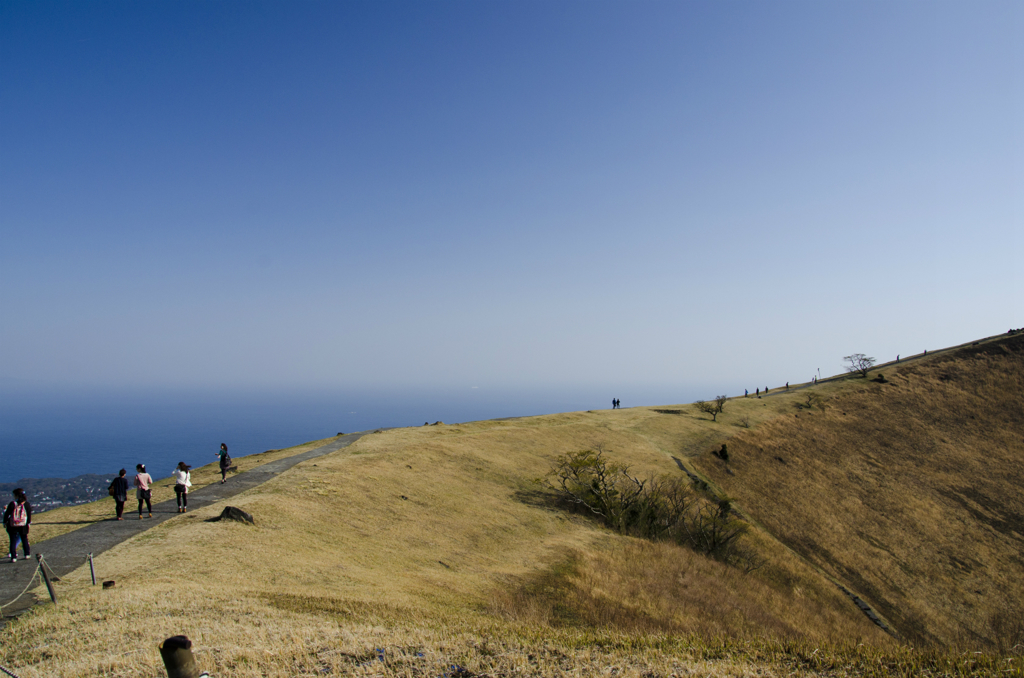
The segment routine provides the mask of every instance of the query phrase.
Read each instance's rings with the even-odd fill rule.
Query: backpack
[[[25,503],[18,503],[14,503],[14,507],[11,518],[11,525],[15,527],[21,527],[27,525],[27,514],[25,506]]]
[[[226,450],[223,454],[220,466],[226,468],[230,467],[232,461],[230,456]]]

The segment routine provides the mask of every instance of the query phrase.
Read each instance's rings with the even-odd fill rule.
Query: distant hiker
[[[764,390],[765,394],[767,394],[769,390],[767,386]]]
[[[617,409],[621,409],[621,402],[620,400],[616,398],[615,401],[615,408]]]
[[[748,397],[749,393],[747,389],[745,389],[744,398]]]
[[[137,464],[136,468],[137,474],[134,479],[134,485],[137,489],[138,511],[139,519],[142,519],[143,504],[145,503],[149,517],[152,518],[152,513],[151,500],[152,492],[150,486],[153,481],[150,475],[146,472],[146,468],[144,464]]]
[[[613,398],[612,405],[614,410],[617,406],[617,399]]]
[[[184,513],[187,509],[187,497],[188,489],[192,484],[190,478],[190,466],[181,461],[174,470],[173,475],[175,482],[174,490],[176,495],[178,509],[178,513]]]
[[[899,353],[896,357],[896,363],[899,363],[900,355],[899,357]]]
[[[15,500],[8,504],[3,513],[3,524],[8,533],[10,544],[10,552],[11,562],[17,562],[17,542],[21,541],[25,559],[29,558],[31,551],[28,537],[31,521],[32,509],[22,488],[15,488],[12,493]]]
[[[231,464],[231,459],[226,444],[222,443],[219,451],[217,455],[219,458],[219,465],[222,477],[221,483],[226,483],[226,474]]]
[[[113,480],[108,488],[109,494],[114,498],[116,506],[116,520],[123,520],[123,515],[124,505],[127,499],[128,485],[126,478],[126,469],[120,469],[118,477]]]
[[[760,391],[759,386],[756,390],[756,394],[759,398],[760,396]]]
[[[787,381],[785,386],[786,390],[789,390],[789,382]]]

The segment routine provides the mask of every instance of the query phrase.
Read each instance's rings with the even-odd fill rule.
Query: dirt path
[[[95,556],[130,538],[179,515],[175,500],[168,500],[153,506],[153,519],[138,520],[135,512],[126,509],[123,522],[113,519],[102,521],[32,545],[32,559],[0,563],[0,619],[21,613],[39,601],[30,594],[26,594],[16,601],[11,601],[25,589],[36,568],[36,554],[42,555],[53,574],[60,578],[87,562],[88,553]],[[345,448],[368,433],[364,432],[340,436],[326,445],[289,457],[266,463],[254,469],[231,476],[226,484],[215,483],[188,493],[188,509],[196,509],[222,501],[261,484],[300,463]],[[3,549],[7,549],[6,534],[2,534],[4,540]],[[128,498],[134,499],[134,493]]]

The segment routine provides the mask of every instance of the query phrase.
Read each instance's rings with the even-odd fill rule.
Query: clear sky
[[[557,388],[706,389],[708,395],[840,372],[842,356],[859,351],[885,360],[1024,326],[1024,10],[1023,2],[231,2],[7,2],[0,6],[0,375],[6,383],[85,387],[391,388]]]

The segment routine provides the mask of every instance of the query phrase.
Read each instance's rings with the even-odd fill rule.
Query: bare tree
[[[727,398],[724,394],[716,397],[713,402],[701,400],[696,401],[695,405],[699,411],[712,415],[713,421],[716,421],[717,415],[723,411]]]
[[[861,353],[856,353],[842,358],[847,364],[845,370],[850,373],[855,373],[866,378],[870,369],[875,365],[876,359],[872,357],[868,357]]]

